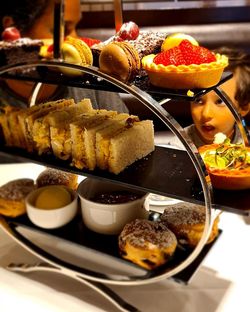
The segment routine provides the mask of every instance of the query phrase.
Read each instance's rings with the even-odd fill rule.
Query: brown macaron
[[[99,66],[101,71],[122,81],[126,83],[130,82],[134,79],[138,72],[141,66],[140,58],[137,52],[134,47],[127,42],[112,42],[104,47],[101,52],[99,58]]]

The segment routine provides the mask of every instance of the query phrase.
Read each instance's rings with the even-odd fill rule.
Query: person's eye
[[[220,98],[216,100],[216,105],[221,106],[225,106],[225,102],[224,104],[223,100],[221,100]]]
[[[193,103],[195,104],[202,105],[203,103],[203,102],[202,98],[198,98],[194,100]]]

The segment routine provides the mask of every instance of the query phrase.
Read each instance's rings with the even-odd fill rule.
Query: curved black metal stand
[[[133,85],[129,86],[114,78],[101,72],[96,67],[84,67],[56,61],[42,61],[29,64],[16,65],[3,68],[0,72],[1,75],[11,70],[17,69],[21,67],[26,69],[31,67],[42,66],[57,68],[59,67],[75,69],[76,71],[93,75],[105,80],[110,83],[118,87],[122,90],[132,95],[140,101],[152,111],[157,116],[162,120],[165,124],[180,140],[184,146],[196,170],[201,183],[204,195],[206,210],[206,218],[204,231],[200,241],[188,258],[179,265],[171,270],[157,274],[146,275],[142,277],[134,278],[136,277],[130,278],[127,276],[107,276],[102,274],[90,272],[82,272],[81,275],[84,278],[109,284],[132,285],[147,284],[165,279],[179,272],[185,268],[197,257],[207,241],[212,225],[212,218],[211,214],[212,208],[212,201],[213,197],[211,184],[207,183],[205,176],[205,169],[204,164],[195,146],[192,141],[179,124],[162,106],[149,95]],[[30,251],[38,256],[41,250],[38,251],[33,244],[29,244],[22,236],[15,233],[15,239],[20,242]],[[55,265],[50,256],[46,255],[47,261],[52,261],[51,265]],[[9,235],[11,231],[7,231]],[[62,264],[63,267],[66,264]]]

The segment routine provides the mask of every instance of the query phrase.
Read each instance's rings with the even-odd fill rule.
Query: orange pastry
[[[241,144],[231,144],[228,138],[224,143],[218,144],[205,145],[199,148],[199,152],[206,166],[211,182],[214,187],[218,189],[231,190],[250,189],[250,147],[246,147]]]
[[[161,222],[151,221],[143,219],[136,219],[129,223],[126,224],[119,236],[118,240],[119,248],[120,253],[123,258],[128,260],[146,269],[151,270],[156,268],[168,262],[174,254],[177,246],[177,240],[175,234],[162,223]]]
[[[33,180],[31,179],[26,178],[22,179],[19,179],[11,181],[5,184],[0,187],[0,214],[1,214],[8,217],[16,217],[21,215],[25,213],[26,211],[25,199],[28,194],[36,188],[36,187]]]
[[[168,206],[164,211],[160,218],[163,223],[175,234],[180,244],[194,248],[199,242],[202,236],[204,230],[206,214],[205,213],[205,207],[203,206],[190,203],[186,202],[182,202],[172,206]],[[206,244],[211,243],[218,235],[218,230],[219,216],[214,220],[213,225]]]
[[[145,56],[142,60],[142,66],[146,71],[149,77],[151,84],[158,87],[176,89],[183,89],[206,88],[216,85],[220,80],[224,69],[228,64],[228,58],[224,55],[216,54],[203,47],[192,44],[189,40],[185,39],[179,45],[162,52],[156,55],[152,54]]]

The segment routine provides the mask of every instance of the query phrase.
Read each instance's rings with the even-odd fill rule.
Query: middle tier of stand
[[[12,156],[14,161],[25,162],[33,162],[38,164],[55,168],[84,176],[92,176],[99,179],[110,180],[120,184],[133,186],[144,191],[198,204],[204,204],[204,198],[201,184],[193,164],[186,151],[173,149],[172,148],[156,146],[155,151],[146,157],[137,161],[125,169],[124,171],[117,175],[98,169],[93,171],[85,170],[81,170],[71,166],[69,161],[61,160],[52,155],[44,155],[40,156],[29,153],[24,150],[17,148],[1,146],[0,155],[8,157]],[[233,191],[227,191],[214,189],[214,201],[213,208],[243,215],[250,215],[250,210],[249,206],[250,198],[250,194],[249,190]]]

